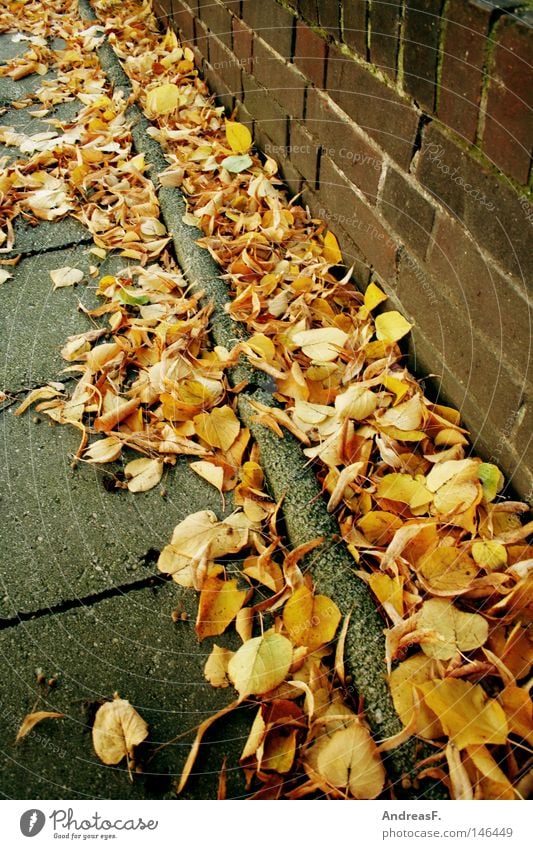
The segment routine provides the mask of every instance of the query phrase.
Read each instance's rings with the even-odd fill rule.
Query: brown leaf
[[[64,718],[66,714],[50,711],[38,711],[26,715],[17,733],[15,743],[17,743],[30,733],[31,731],[37,724],[46,719],[55,719]]]

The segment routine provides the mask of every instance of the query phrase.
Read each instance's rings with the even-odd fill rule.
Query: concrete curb
[[[363,696],[367,718],[377,738],[382,739],[399,733],[403,727],[394,707],[386,679],[384,625],[366,585],[354,573],[354,561],[341,538],[337,521],[327,511],[320,486],[296,439],[288,433],[281,440],[271,431],[253,421],[254,411],[250,404],[253,399],[272,406],[276,405],[269,390],[270,377],[242,362],[231,371],[230,379],[233,385],[247,379],[250,386],[238,395],[238,410],[242,420],[249,427],[260,450],[262,465],[273,496],[277,500],[283,498],[283,509],[288,537],[293,547],[323,535],[327,540],[303,560],[304,567],[309,569],[319,591],[331,597],[344,615],[352,612],[345,645],[346,665],[356,692]],[[187,208],[184,196],[178,188],[159,187],[157,191],[165,224],[171,233],[177,261],[191,286],[205,292],[205,302],[215,305],[211,320],[211,330],[215,343],[229,347],[247,336],[244,326],[232,320],[224,309],[231,301],[219,267],[207,251],[196,244],[202,233],[182,220]],[[433,781],[401,789],[403,777],[415,778],[414,762],[429,753],[412,738],[386,755],[388,774],[397,785],[394,792],[405,798],[448,798]],[[137,150],[145,154],[150,176],[156,186],[158,175],[168,164],[161,147],[146,131],[150,124],[136,103],[125,113],[132,124],[132,134]],[[103,70],[111,81],[129,93],[132,89],[111,46],[106,42],[97,51]],[[79,0],[80,11],[86,19],[97,19],[87,0]]]

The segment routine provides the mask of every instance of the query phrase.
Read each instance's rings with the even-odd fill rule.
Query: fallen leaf
[[[397,311],[390,311],[380,314],[375,318],[376,336],[378,340],[393,341],[398,341],[410,332],[413,326]]]
[[[327,262],[336,265],[342,262],[342,254],[336,237],[331,231],[327,231],[324,237],[324,242],[323,255]]]
[[[146,105],[148,110],[152,115],[157,117],[169,114],[177,108],[180,98],[180,90],[178,86],[172,83],[165,83],[148,91],[146,99]]]
[[[489,699],[482,687],[463,680],[449,678],[436,682],[422,683],[417,686],[423,694],[425,702],[438,718],[444,730],[459,750],[471,745],[483,744],[505,744],[509,730],[504,710],[495,699]]]
[[[372,311],[377,306],[381,303],[386,300],[388,296],[372,281],[367,287],[364,294],[364,305],[368,311]]]
[[[127,755],[129,765],[133,762],[134,748],[145,740],[148,735],[148,725],[128,701],[115,696],[113,700],[104,704],[97,710],[92,731],[93,746],[97,755],[103,763],[110,765],[117,764]]]
[[[236,579],[226,581],[214,576],[208,576],[203,583],[200,595],[198,614],[195,629],[199,639],[201,640],[208,636],[218,635],[224,632],[229,624],[233,620],[245,601],[247,592],[238,590],[238,583]]]
[[[226,452],[229,449],[238,436],[240,431],[240,423],[232,409],[228,406],[216,407],[211,413],[204,412],[194,416],[194,423],[196,432],[206,443],[212,447],[219,448]]]
[[[15,743],[17,743],[29,734],[31,731],[37,724],[46,719],[55,719],[64,718],[66,714],[50,711],[38,711],[26,715],[17,733]]]
[[[477,565],[466,553],[462,552],[451,546],[442,546],[422,557],[418,566],[418,572],[434,594],[445,595],[453,595],[463,592],[469,588],[478,571]]]
[[[440,737],[443,733],[441,724],[436,714],[426,703],[416,691],[420,685],[429,683],[434,686],[437,676],[437,668],[434,660],[427,657],[422,653],[418,653],[399,664],[392,672],[390,676],[390,683],[391,693],[396,710],[404,726],[409,727],[414,722],[414,733],[424,738],[433,739]]]
[[[322,362],[328,362],[337,358],[344,346],[349,336],[341,329],[334,327],[327,327],[308,330],[300,331],[293,334],[292,339],[295,345],[300,346],[304,354],[312,360]]]
[[[226,136],[229,145],[235,154],[246,154],[252,143],[252,136],[248,127],[240,123],[226,120],[225,124]]]
[[[197,474],[221,492],[224,484],[224,472],[223,468],[207,461],[196,461],[189,464],[190,468]]]
[[[341,618],[341,614],[336,604],[325,595],[316,595],[305,585],[298,588],[291,596],[285,605],[283,612],[283,621],[292,642],[298,646],[306,646],[310,652],[333,640]]]
[[[375,799],[381,792],[384,786],[386,775],[377,747],[367,729],[361,724],[352,723],[349,727],[335,731],[320,749],[317,760],[317,771],[331,786],[343,789],[356,799]]]
[[[136,493],[148,491],[157,485],[160,481],[162,476],[164,464],[161,459],[138,458],[128,463],[124,470],[125,476],[128,481],[127,487],[130,492]]]
[[[421,648],[426,655],[443,660],[451,659],[458,651],[465,652],[478,648],[486,642],[489,630],[487,621],[479,614],[462,612],[456,608],[451,600],[440,598],[425,600],[418,617],[417,628],[435,630],[435,636],[421,643]]]
[[[72,286],[80,282],[83,278],[84,272],[78,269],[67,266],[50,271],[50,276],[54,284],[54,291],[59,288],[68,287]]]
[[[122,449],[122,440],[114,436],[109,436],[94,442],[87,448],[82,459],[90,463],[106,463],[114,461],[120,456]]]
[[[226,157],[222,160],[221,165],[228,171],[232,173],[240,173],[248,169],[254,162],[248,154],[243,154],[241,155],[234,155]]]
[[[211,653],[206,662],[204,669],[204,676],[214,688],[227,688],[230,684],[227,673],[228,669],[228,664],[234,653],[228,649],[214,644]]]
[[[250,639],[240,647],[231,659],[228,665],[228,672],[230,679],[237,690],[241,701],[251,695],[259,696],[275,688],[284,681],[290,668],[292,660],[292,644],[286,637],[276,633],[268,633],[262,636]]]

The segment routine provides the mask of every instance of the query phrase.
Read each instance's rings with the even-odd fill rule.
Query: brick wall
[[[347,264],[353,264],[355,281],[363,290],[372,277],[389,293],[393,304],[415,323],[408,350],[411,366],[427,383],[427,390],[459,408],[481,454],[499,464],[520,496],[532,499],[530,349],[533,336],[531,289],[533,202],[531,195],[531,146],[533,123],[533,48],[531,3],[487,0],[371,0],[157,0],[157,11],[193,48],[204,79],[236,119],[253,125],[256,144],[279,161],[286,184],[337,234]]]

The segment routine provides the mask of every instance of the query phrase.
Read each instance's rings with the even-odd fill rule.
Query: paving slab
[[[156,746],[190,729],[236,698],[233,689],[214,689],[203,679],[203,668],[213,642],[210,638],[199,643],[194,632],[195,594],[168,583],[153,589],[138,590],[87,607],[37,619],[0,632],[0,650],[4,691],[10,695],[0,708],[0,788],[5,797],[19,799],[114,799],[175,798],[175,787],[194,735],[186,736],[160,751],[130,783],[125,762],[113,767],[101,764],[92,750],[90,723],[98,700],[110,698],[115,691],[130,701],[149,724],[151,745],[144,750],[147,758]],[[245,792],[243,777],[237,763],[257,707],[247,705],[238,714],[222,718],[206,738],[183,798],[198,799],[216,798],[219,773],[226,755],[228,798],[240,798]],[[15,747],[14,739],[24,715],[34,709],[64,712],[65,719],[44,721]],[[55,689],[37,686],[36,669],[41,669],[46,676],[59,676]],[[169,617],[178,602],[190,620],[174,624]],[[222,635],[217,642],[236,649],[235,636]]]
[[[71,458],[79,446],[80,433],[69,426],[49,425],[47,419],[29,412],[16,418],[13,406],[0,414],[0,512],[2,516],[2,553],[0,561],[0,618],[11,619],[19,614],[48,609],[65,601],[91,597],[114,587],[130,584],[157,574],[156,560],[159,550],[170,541],[173,528],[189,514],[204,509],[211,509],[220,518],[232,510],[231,499],[226,499],[226,512],[222,512],[220,495],[215,489],[191,471],[186,458],[179,458],[176,465],[165,472],[161,485],[145,493],[134,493],[113,487],[116,476],[123,477],[123,464],[118,462],[97,468],[85,462],[71,468]],[[137,456],[133,452],[124,458],[125,463]]]
[[[76,219],[69,216],[57,221],[41,221],[34,225],[20,215],[14,220],[15,242],[13,250],[1,256],[8,258],[20,255],[39,254],[62,247],[73,246],[80,244],[92,243],[92,238],[88,230]]]
[[[102,265],[89,250],[90,245],[75,245],[69,248],[41,253],[23,259],[13,268],[9,269],[14,276],[2,285],[0,305],[0,389],[13,393],[40,385],[50,380],[61,380],[60,371],[70,364],[61,358],[60,352],[69,336],[89,330],[94,326],[90,319],[77,307],[80,302],[88,309],[101,304],[95,293],[99,277],[89,277],[89,265],[98,265],[100,275],[116,273],[118,269],[128,265],[128,261],[117,257],[108,258]],[[84,282],[72,287],[61,288],[54,291],[50,271],[66,266],[78,268],[85,273]]]
[[[29,46],[29,42],[25,40],[18,40],[14,37],[18,34],[11,32],[10,32],[0,34],[0,63],[3,64],[8,62],[15,57],[22,56],[27,50]]]
[[[13,128],[14,132],[24,133],[28,136],[58,130],[51,121],[56,120],[67,122],[73,121],[82,106],[77,97],[53,107],[44,118],[37,118],[29,113],[37,108],[37,104],[21,109],[7,109],[0,114],[0,126]],[[8,163],[27,158],[32,154],[21,152],[17,146],[8,146],[0,143],[0,159],[6,156]]]

